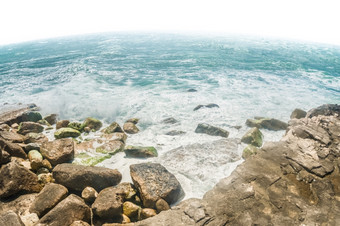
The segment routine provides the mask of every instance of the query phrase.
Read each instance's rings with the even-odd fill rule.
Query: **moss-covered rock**
[[[116,140],[109,140],[102,145],[97,148],[96,147],[96,152],[100,153],[113,155],[123,150],[125,145],[124,144],[122,141]]]
[[[107,127],[102,130],[102,132],[108,134],[116,132],[123,132],[122,128],[120,126],[117,122],[114,122],[112,123]]]
[[[22,117],[22,121],[38,122],[38,121],[42,119],[42,115],[39,112],[35,111],[30,111],[23,113]]]
[[[37,122],[42,125],[51,126],[48,122],[49,121],[44,120],[46,119],[42,119]]]
[[[86,118],[82,125],[82,128],[89,127],[91,131],[92,130],[96,130],[95,131],[99,130],[102,126],[102,122],[99,120],[91,117],[87,117],[89,118]]]
[[[153,147],[149,147],[131,146],[127,146],[124,150],[125,153],[127,157],[144,158],[153,157],[157,157],[158,155],[158,154],[157,150]]]
[[[75,160],[73,162],[74,164],[81,165],[90,166],[94,166],[103,161],[107,159],[111,158],[111,155],[107,154],[108,155],[102,155],[92,156],[86,153],[81,153],[75,156]]]
[[[80,131],[78,132],[82,132],[83,129],[82,124],[83,123],[75,122],[71,122],[66,126],[69,128],[70,128]]]
[[[70,128],[61,128],[57,130],[54,134],[55,138],[58,139],[70,137],[76,137],[80,136],[81,133],[77,130]]]
[[[133,222],[134,221],[138,219],[138,215],[141,209],[141,207],[131,202],[127,201],[123,203],[123,214],[130,218]]]
[[[251,129],[242,137],[241,141],[245,143],[254,145],[254,146],[258,147],[262,146],[263,140],[263,135],[259,129],[255,127]]]
[[[253,155],[257,154],[257,153],[259,149],[256,147],[252,145],[248,145],[243,151],[242,156],[243,159],[246,159]]]

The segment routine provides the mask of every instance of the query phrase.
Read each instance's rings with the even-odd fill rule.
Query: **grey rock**
[[[168,118],[167,118],[163,120],[162,119],[162,123],[167,124],[174,124],[178,123],[178,120],[174,119],[176,118],[170,117]]]
[[[164,135],[174,136],[177,136],[185,134],[187,132],[177,130],[173,130],[168,132]]]
[[[226,139],[229,135],[229,132],[223,129],[213,126],[210,125],[205,123],[200,123],[195,130],[195,133],[204,133],[213,136],[219,136],[226,137]]]
[[[320,106],[316,108],[312,109],[309,111],[308,111],[306,116],[307,118],[311,118],[320,115],[329,116],[337,114],[339,117],[340,113],[340,105],[336,104],[327,104]]]

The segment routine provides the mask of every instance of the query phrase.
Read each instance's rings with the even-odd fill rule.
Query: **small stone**
[[[130,119],[129,119],[125,122],[132,122],[130,123],[136,124],[140,121],[139,120],[138,118],[132,118]]]
[[[188,92],[197,92],[197,90],[193,88],[191,88],[186,91]]]
[[[28,154],[29,161],[31,162],[31,167],[33,171],[37,171],[38,169],[42,167],[43,163],[42,165],[43,157],[39,151],[35,150],[31,150]]]
[[[303,110],[297,108],[291,113],[290,118],[291,119],[298,119],[306,117],[307,112]]]
[[[49,127],[50,126],[51,126],[46,120],[42,119],[38,121],[39,124],[44,125]]]
[[[36,143],[30,143],[25,146],[25,151],[28,152],[32,150],[35,150],[40,151],[40,145]]]
[[[164,135],[175,136],[182,135],[186,133],[187,132],[175,130],[173,130],[168,132]]]
[[[86,118],[82,125],[82,128],[88,127],[92,130],[96,130],[95,131],[99,130],[102,126],[102,122],[100,120],[90,117],[88,118]]]
[[[172,117],[169,118],[165,118],[167,119],[162,120],[162,123],[167,124],[174,124],[179,122],[174,118]]]
[[[16,129],[18,129],[19,125],[18,123],[13,123],[11,126],[11,128]]]
[[[87,187],[82,191],[81,196],[84,200],[86,202],[92,204],[94,202],[98,195],[98,193],[94,188],[90,187]]]
[[[89,133],[91,132],[91,128],[89,127],[85,127],[84,130],[84,132]]]
[[[157,157],[158,155],[158,154],[157,150],[153,147],[149,147],[131,146],[127,146],[124,150],[125,153],[127,157],[144,158],[153,157]]]
[[[157,212],[159,213],[163,211],[169,210],[170,208],[169,204],[163,199],[159,199],[156,203],[155,205],[156,207]]]
[[[157,215],[157,214],[156,210],[149,208],[145,208],[141,210],[140,217],[142,219],[146,219]]]
[[[117,122],[114,122],[109,125],[109,126],[102,130],[102,132],[108,134],[116,132],[123,132],[123,131]]]
[[[243,159],[246,159],[253,155],[254,155],[258,152],[258,148],[252,145],[248,145],[243,151],[242,156]]]
[[[79,122],[71,122],[66,126],[69,128],[71,128],[80,132],[82,132],[83,128],[81,123]]]
[[[32,122],[24,122],[20,123],[18,130],[18,133],[25,135],[32,132],[35,133],[41,133],[44,129],[44,127],[38,123]]]
[[[116,216],[120,216],[123,212],[123,195],[119,189],[112,187],[108,187],[99,192],[98,196],[95,201],[92,205],[92,209],[94,214],[102,218],[111,218]]]
[[[55,182],[55,181],[51,173],[41,173],[43,174],[39,174],[38,177],[38,181],[42,184],[46,184]]]
[[[89,226],[91,225],[86,222],[79,220],[78,221],[74,221],[70,226]]]
[[[46,167],[42,167],[38,169],[36,174],[38,175],[41,174],[45,174],[50,173],[49,169],[45,168]]]

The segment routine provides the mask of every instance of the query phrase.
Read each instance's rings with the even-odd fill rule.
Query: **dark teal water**
[[[245,120],[257,116],[269,116],[288,121],[291,111],[298,107],[307,110],[325,103],[340,103],[340,47],[315,44],[239,37],[195,36],[168,34],[125,34],[116,33],[64,38],[0,46],[0,107],[5,103],[35,103],[40,106],[44,114],[58,113],[62,119],[81,120],[89,116],[97,117],[107,123],[117,120],[120,124],[130,117],[137,117],[141,119],[139,125],[141,132],[128,138],[128,142],[132,144],[156,146],[160,154],[159,161],[163,161],[162,155],[176,147],[195,143],[212,142],[218,138],[193,133],[197,124],[203,122],[218,126],[230,131],[230,137],[239,138],[246,132]],[[178,161],[177,165],[163,163],[179,177],[189,196],[199,197],[232,169],[227,163],[216,163],[226,156],[212,153],[207,156],[193,156],[193,164],[203,159],[207,168],[201,167],[192,172],[189,164]],[[113,168],[128,167],[128,160],[117,155],[104,164]],[[221,108],[193,110],[198,104],[217,103]],[[264,131],[265,140],[278,140],[284,134]],[[160,123],[166,117],[175,117],[180,123],[171,126]],[[179,130],[187,132],[184,136],[172,137],[163,134],[171,130]],[[198,90],[194,93],[186,92],[190,87]],[[232,128],[236,125],[244,126],[239,130]]]

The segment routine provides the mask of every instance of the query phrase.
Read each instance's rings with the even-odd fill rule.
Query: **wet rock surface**
[[[204,133],[213,136],[217,136],[226,137],[226,139],[229,135],[229,132],[221,128],[216,127],[205,123],[199,123],[195,130],[195,133]]]

